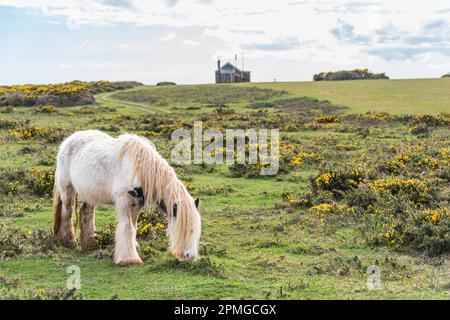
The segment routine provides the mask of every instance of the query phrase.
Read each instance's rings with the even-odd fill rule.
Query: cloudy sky
[[[437,77],[450,71],[450,1],[436,0],[302,0],[111,0],[0,0],[0,84],[61,82],[75,79],[86,80],[137,80],[149,84],[165,80],[180,83],[213,83],[217,59],[234,62],[234,55],[238,54],[238,67],[242,66],[241,56],[244,55],[244,67],[252,71],[253,81],[309,81],[314,73],[331,70],[366,67],[375,72],[385,72],[393,78],[414,78]]]

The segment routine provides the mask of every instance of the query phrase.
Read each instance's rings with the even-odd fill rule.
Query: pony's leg
[[[139,215],[142,210],[142,207],[136,205],[132,207],[131,213],[132,221],[134,228],[136,231],[137,233],[137,223]],[[139,244],[136,240],[136,247],[139,247]]]
[[[82,206],[80,210],[80,228],[81,246],[82,250],[88,250],[92,249],[94,243],[95,229],[95,207],[85,202]]]
[[[124,194],[116,199],[116,207],[118,218],[118,225],[116,232],[114,255],[114,262],[117,264],[124,265],[141,264],[142,262],[138,254],[136,247],[136,229],[134,224],[132,210],[133,212],[133,200],[128,194]]]
[[[59,239],[63,240],[64,244],[70,247],[75,247],[77,244],[76,238],[72,221],[72,206],[75,194],[73,188],[70,186],[66,186],[61,193],[61,197],[62,205],[60,226],[56,235]]]
[[[132,204],[131,211],[131,215],[134,228],[137,230],[137,222],[140,214],[143,208],[143,206],[138,203],[134,202]]]

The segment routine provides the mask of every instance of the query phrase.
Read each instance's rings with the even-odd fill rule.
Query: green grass
[[[375,80],[336,81],[302,82],[252,83],[231,85],[237,87],[241,86],[286,91],[285,95],[279,97],[301,97],[306,96],[329,101],[335,104],[349,107],[348,112],[358,113],[371,111],[378,112],[387,112],[393,114],[433,114],[450,111],[450,79],[442,79]],[[185,110],[189,106],[201,106],[211,102],[217,94],[212,88],[216,88],[219,93],[221,88],[228,85],[211,86],[207,85],[194,87],[204,94],[199,97],[194,91],[182,96],[172,96],[171,92],[177,89],[176,87],[162,88],[154,86],[138,87],[130,91],[134,93],[132,101],[138,101],[145,106],[163,109],[177,113],[181,110],[190,114],[200,113],[192,110]],[[232,108],[240,109],[248,104],[249,99],[241,100],[227,94],[220,94],[217,101],[229,103]],[[114,99],[116,105],[122,95],[121,93],[111,96],[108,92],[107,96]],[[277,99],[277,95],[269,96],[265,100]],[[258,97],[258,92],[250,97],[254,99]],[[177,86],[189,89],[193,86]],[[132,106],[133,102],[127,102]],[[233,94],[232,89],[229,94]],[[160,106],[161,102],[165,106]]]
[[[0,261],[0,275],[10,279],[19,278],[22,289],[39,288],[48,290],[65,286],[68,266],[77,264],[81,269],[82,297],[89,299],[108,299],[115,295],[122,299],[281,299],[448,299],[448,269],[450,260],[445,256],[430,260],[419,253],[397,251],[391,248],[369,246],[355,225],[338,225],[328,229],[305,209],[290,211],[276,205],[284,191],[305,191],[308,187],[308,178],[318,173],[319,165],[305,165],[287,175],[268,178],[238,178],[231,175],[227,168],[220,167],[210,171],[191,167],[175,168],[178,174],[192,176],[192,195],[201,197],[202,231],[202,242],[208,249],[209,265],[202,260],[195,264],[177,262],[168,252],[162,251],[139,266],[121,267],[114,265],[107,252],[95,251],[87,253],[58,246],[54,254],[27,252]],[[108,132],[115,135],[125,131],[130,132],[139,131],[145,117],[154,113],[164,120],[173,117],[190,123],[202,116],[218,117],[215,107],[208,106],[211,102],[226,103],[232,109],[247,113],[255,111],[246,108],[251,102],[292,98],[306,96],[329,100],[333,103],[346,106],[345,113],[373,111],[396,114],[411,113],[439,113],[450,109],[450,81],[443,79],[413,80],[282,83],[256,83],[232,86],[225,94],[219,94],[222,86],[181,86],[166,88],[151,86],[139,87],[116,95],[109,93],[98,95],[96,106],[115,108],[114,112],[101,112],[71,116],[64,115],[63,111],[77,111],[81,107],[61,108],[57,114],[36,114],[29,108],[16,108],[13,114],[0,114],[0,119],[31,120],[33,125],[77,130],[117,126],[120,130]],[[374,124],[367,139],[362,139],[351,131],[336,131],[333,127],[314,130],[299,129],[284,135],[297,139],[308,150],[323,154],[327,162],[342,163],[362,154],[373,154],[380,145],[406,145],[419,139],[408,135],[407,127],[403,124]],[[38,166],[46,152],[55,153],[58,144],[49,144],[41,139],[21,140],[6,138],[7,130],[0,129],[0,167],[25,167]],[[51,230],[51,198],[44,198],[42,207],[26,213],[23,217],[0,217],[0,223],[23,230]],[[382,270],[382,290],[368,291],[366,268],[378,263]],[[101,229],[115,221],[114,209],[103,205],[97,212],[97,229]],[[26,195],[0,196],[2,202],[17,204],[33,202],[35,198]],[[167,156],[170,146],[167,136],[156,136],[153,140],[162,154]],[[267,95],[268,91],[244,91],[247,86],[286,91],[281,94]],[[202,194],[202,188],[213,190],[219,187],[230,187],[231,191],[225,194],[218,193]],[[340,259],[351,263],[355,256],[361,263],[361,267],[350,266],[347,273],[341,271],[346,267]],[[353,149],[345,151],[335,149],[337,143],[353,145]],[[432,138],[444,141],[447,131],[436,131]],[[21,155],[19,151],[26,146],[37,149],[31,154]],[[139,116],[136,120],[116,120],[119,115]],[[256,118],[250,117],[246,125]]]
[[[270,88],[288,91],[292,96],[307,96],[330,101],[335,104],[342,105],[350,107],[350,112],[365,112],[369,111],[382,112],[386,112],[394,114],[418,114],[446,112],[450,112],[450,79],[416,79],[414,80],[372,80],[338,81],[305,82],[271,83],[245,84],[250,86],[255,85],[261,88]]]

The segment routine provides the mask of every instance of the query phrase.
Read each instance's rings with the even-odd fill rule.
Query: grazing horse
[[[158,205],[167,213],[168,226],[167,231],[170,242],[170,252],[180,260],[193,260],[197,257],[201,226],[200,214],[198,210],[199,199],[194,201],[167,161],[161,157],[152,144],[145,138],[125,133],[116,138],[96,130],[75,132],[61,144],[57,157],[57,165],[55,174],[53,234],[69,246],[77,246],[72,219],[72,206],[77,196],[83,203],[80,210],[80,237],[82,250],[87,250],[92,246],[95,233],[95,207],[100,204],[114,204],[117,212],[118,224],[116,231],[113,259],[116,264],[127,265],[142,263],[136,248],[137,219],[142,209]]]

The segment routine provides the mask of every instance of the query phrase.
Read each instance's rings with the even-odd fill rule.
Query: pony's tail
[[[56,235],[59,229],[61,220],[62,202],[60,193],[55,184],[54,191],[53,212],[53,230],[52,228],[53,235]]]

